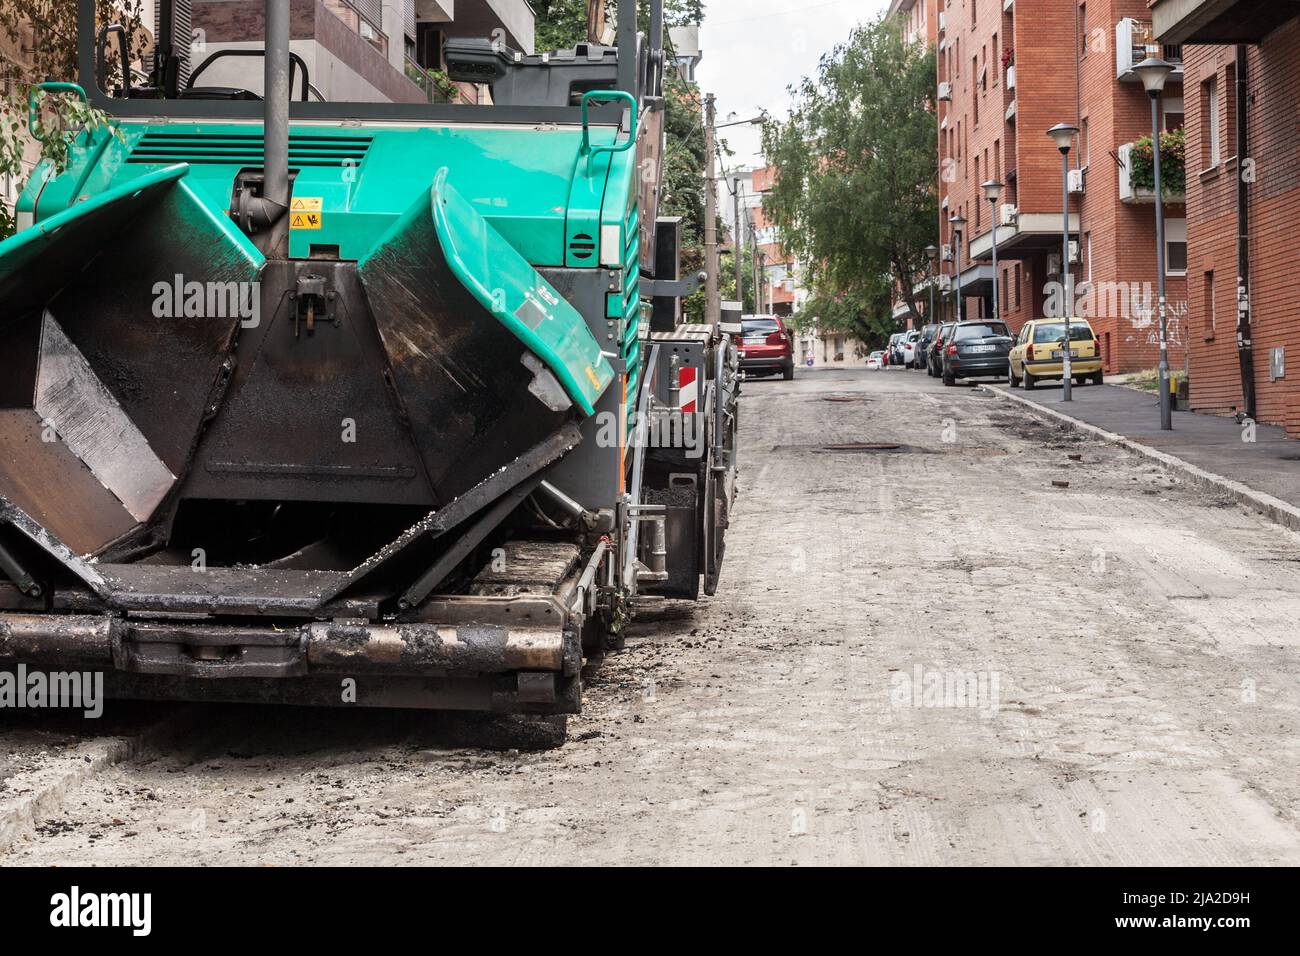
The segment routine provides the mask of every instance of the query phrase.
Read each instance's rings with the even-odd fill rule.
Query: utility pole
[[[735,247],[734,262],[736,299],[741,302],[743,312],[743,284],[742,255],[744,248],[744,225],[741,219],[740,185],[741,181],[738,174],[733,179],[733,199],[735,223],[735,234],[734,239]]]
[[[704,130],[706,159],[705,222],[706,288],[706,323],[715,327],[719,323],[721,311],[719,288],[719,277],[720,265],[717,234],[716,187],[716,150],[714,125],[715,119],[715,97],[710,92],[705,99],[705,126]]]

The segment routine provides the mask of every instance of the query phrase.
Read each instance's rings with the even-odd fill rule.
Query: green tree
[[[5,0],[0,5],[0,33],[14,49],[23,49],[31,32],[30,60],[6,62],[0,84],[5,91],[0,96],[0,174],[18,179],[25,171],[24,160],[33,141],[28,129],[28,103],[36,85],[47,79],[70,81],[77,78],[77,0]],[[39,159],[48,161],[61,173],[70,161],[70,145],[81,129],[97,130],[110,124],[107,114],[84,105],[76,96],[36,94],[35,127],[39,144]],[[130,38],[138,35],[141,24],[140,0],[96,0],[98,22],[123,24]],[[10,210],[0,202],[0,240],[12,234],[16,224]],[[107,58],[107,85],[115,82],[124,67],[113,49]]]
[[[822,57],[817,75],[790,89],[795,101],[786,120],[764,127],[764,155],[778,170],[774,187],[764,197],[764,211],[780,232],[785,251],[804,264],[812,296],[800,319],[806,326],[815,316],[822,328],[854,334],[871,343],[895,328],[890,309],[896,291],[914,317],[920,317],[920,300],[912,288],[926,273],[925,246],[935,241],[938,214],[936,190],[936,138],[933,102],[935,62],[933,49],[907,42],[897,21],[883,16],[854,29],[847,40]]]
[[[535,14],[535,46],[538,51],[569,48],[587,39],[588,0],[529,0]],[[702,22],[704,14],[704,0],[665,0],[664,9],[665,24],[669,26]],[[616,21],[617,0],[604,0],[608,21],[612,26]],[[647,0],[638,0],[638,13],[643,26],[647,20],[649,7]]]

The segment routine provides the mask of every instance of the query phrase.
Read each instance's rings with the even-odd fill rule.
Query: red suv
[[[780,316],[745,316],[742,321],[742,332],[740,340],[737,344],[740,369],[748,376],[781,373],[785,380],[792,380],[794,376],[793,341],[792,334]]]

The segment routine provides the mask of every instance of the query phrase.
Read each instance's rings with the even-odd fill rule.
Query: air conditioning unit
[[[951,101],[952,97],[952,86],[951,82],[940,82],[938,88],[938,99],[941,101]]]
[[[941,260],[947,262],[953,261],[954,259],[953,248],[951,244],[943,244],[941,251]]]
[[[952,277],[945,274],[939,277],[939,289],[944,292],[950,291],[952,288]]]
[[[1047,260],[1047,273],[1050,275],[1059,275],[1061,271],[1060,265],[1061,257],[1060,252],[1048,253]],[[1071,240],[1069,244],[1069,252],[1071,265],[1079,264],[1079,242]]]
[[[1018,215],[1018,207],[1013,204],[1001,204],[999,214],[999,226],[1013,226],[1016,224]]]
[[[940,11],[938,15],[938,29],[940,33],[944,32],[946,28],[946,19],[945,12]]]
[[[1070,169],[1068,176],[1068,191],[1072,194],[1085,194],[1086,169]]]

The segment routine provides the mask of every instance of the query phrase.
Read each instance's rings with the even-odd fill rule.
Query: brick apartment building
[[[1108,374],[1154,367],[1158,359],[1154,197],[1130,186],[1131,144],[1151,132],[1150,102],[1131,67],[1153,51],[1181,66],[1181,50],[1155,45],[1147,0],[946,0],[938,19],[940,233],[948,314],[952,315],[957,251],[948,219],[958,213],[967,220],[960,247],[961,290],[966,318],[992,314],[993,284],[998,283],[1002,317],[1017,331],[1027,320],[1045,316],[1062,284],[1062,158],[1046,130],[1062,122],[1080,128],[1070,155],[1069,229],[1076,304],[1074,314],[1087,316],[1098,336]],[[1170,361],[1176,371],[1186,359],[1187,268],[1186,215],[1181,196],[1165,197]],[[1184,126],[1181,72],[1172,74],[1162,100],[1161,128],[1170,131]],[[997,179],[1006,185],[995,207],[984,198],[980,183]],[[995,277],[991,255],[995,227],[999,262]]]
[[[760,197],[760,204],[750,210],[756,260],[755,274],[761,276],[758,312],[789,316],[797,310],[796,285],[797,266],[780,245],[778,229],[768,220],[761,206],[761,195],[772,188],[777,168],[769,166],[753,170],[751,181],[753,192]]]
[[[1189,299],[1191,343],[1191,405],[1198,410],[1227,414],[1248,410],[1237,344],[1239,211],[1245,216],[1249,315],[1257,421],[1286,425],[1289,433],[1300,438],[1300,390],[1294,383],[1300,358],[1300,328],[1296,321],[1297,243],[1295,217],[1300,208],[1300,126],[1297,121],[1297,93],[1300,89],[1300,5],[1279,0],[1158,0],[1152,4],[1154,27],[1162,41],[1184,43],[1187,116]],[[1241,150],[1237,128],[1244,104],[1246,147]],[[1244,184],[1244,204],[1239,210],[1238,183]],[[1293,363],[1288,380],[1287,354]]]
[[[910,42],[934,45],[938,37],[938,10],[940,0],[891,0],[888,10],[890,16],[901,19],[904,25],[905,35]]]

